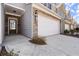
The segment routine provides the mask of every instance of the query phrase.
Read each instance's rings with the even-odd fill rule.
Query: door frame
[[[10,19],[12,19],[16,20],[16,25],[17,23],[16,28],[16,35],[18,32],[18,19],[15,17],[8,17],[8,36],[10,33],[10,21],[9,23]]]

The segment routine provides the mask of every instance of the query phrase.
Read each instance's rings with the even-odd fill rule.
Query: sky
[[[65,3],[65,6],[66,10],[70,10],[71,17],[72,15],[73,17],[77,22],[79,25],[79,3]]]

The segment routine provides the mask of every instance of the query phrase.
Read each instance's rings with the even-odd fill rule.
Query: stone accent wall
[[[34,18],[33,23],[33,37],[36,36],[38,36],[38,19],[37,10],[34,10],[33,15],[33,20]]]

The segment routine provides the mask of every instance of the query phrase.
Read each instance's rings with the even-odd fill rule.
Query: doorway
[[[8,17],[8,35],[11,35],[19,33],[18,32],[18,19],[14,17]]]

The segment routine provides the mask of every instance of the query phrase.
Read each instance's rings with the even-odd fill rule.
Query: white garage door
[[[40,13],[38,13],[38,35],[41,36],[46,36],[55,34],[59,34],[60,32],[60,21],[54,18],[44,14]]]
[[[66,30],[70,30],[69,25],[70,24],[65,24],[65,30],[68,29]]]

